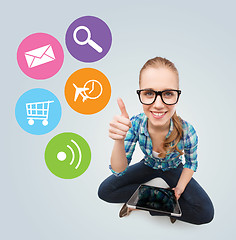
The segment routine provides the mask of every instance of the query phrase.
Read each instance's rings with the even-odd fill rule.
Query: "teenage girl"
[[[113,174],[105,180],[100,186],[98,192],[99,197],[103,200],[112,203],[126,203],[140,184],[150,181],[152,179],[159,177],[166,181],[169,186],[174,189],[175,195],[179,202],[182,212],[182,217],[171,217],[171,223],[175,222],[176,219],[194,224],[204,224],[212,221],[214,214],[213,204],[207,194],[192,176],[197,169],[197,152],[198,138],[195,130],[191,124],[177,116],[176,111],[176,106],[181,93],[179,89],[179,74],[174,64],[165,58],[157,57],[147,61],[141,69],[139,77],[139,84],[140,88],[137,92],[140,101],[143,107],[143,113],[133,116],[130,120],[123,101],[119,98],[117,102],[122,114],[113,117],[115,118],[110,122],[109,135],[115,141],[111,157],[111,161],[110,168]],[[137,142],[138,140],[141,149],[144,154],[144,159],[134,165],[129,166]],[[119,217],[128,216],[132,210],[124,204],[120,212]],[[162,215],[158,213],[150,211],[150,215]],[[184,154],[185,164],[182,163]]]

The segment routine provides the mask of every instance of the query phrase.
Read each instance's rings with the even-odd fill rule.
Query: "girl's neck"
[[[147,123],[148,131],[150,133],[164,133],[162,134],[166,133],[166,135],[168,134],[170,126],[170,120],[163,126],[154,126],[150,123],[149,119]]]

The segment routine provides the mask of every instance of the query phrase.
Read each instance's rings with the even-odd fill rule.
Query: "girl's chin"
[[[153,127],[163,127],[164,126],[166,122],[160,121],[162,122],[150,121],[149,119],[149,121]]]
[[[149,118],[149,122],[150,122],[152,126],[156,127],[160,127],[165,126],[168,121],[169,124],[169,120],[170,120],[166,114],[165,113],[163,117],[159,117],[159,118],[155,116],[154,118],[153,114],[150,114],[148,118]]]

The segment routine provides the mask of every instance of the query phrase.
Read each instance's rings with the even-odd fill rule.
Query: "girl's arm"
[[[128,131],[131,126],[131,122],[129,119],[129,117],[124,104],[121,98],[120,97],[117,101],[122,115],[118,115],[114,116],[113,120],[110,122],[109,135],[115,141],[113,149],[111,156],[111,166],[112,170],[118,173],[123,172],[126,168],[128,164],[125,150],[124,141],[125,138]]]
[[[175,195],[177,199],[179,199],[181,195],[184,191],[187,185],[191,179],[193,175],[194,171],[193,170],[188,168],[184,168],[182,172],[176,187],[174,188],[175,192]]]
[[[116,172],[123,172],[126,168],[128,164],[127,160],[126,155],[124,144],[124,140],[115,140],[115,141],[111,157],[111,168]]]
[[[198,163],[197,158],[198,137],[194,128],[194,127],[185,121],[183,125],[186,133],[184,138],[185,146],[184,144],[185,162],[184,167],[176,187],[175,188],[175,194],[177,199],[179,199],[179,198],[184,191],[187,185],[191,179],[193,175],[194,171],[196,171]]]

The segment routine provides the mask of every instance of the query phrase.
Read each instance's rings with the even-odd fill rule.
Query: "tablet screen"
[[[138,208],[146,210],[150,210],[168,213],[173,213],[180,214],[181,212],[178,204],[175,197],[174,190],[169,189],[161,188],[145,185],[140,185],[140,186],[135,193],[128,202],[128,204],[136,206],[136,208]]]

